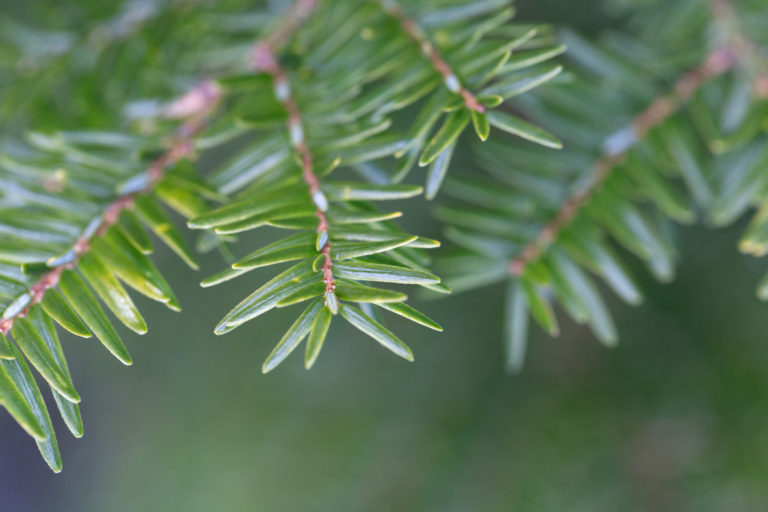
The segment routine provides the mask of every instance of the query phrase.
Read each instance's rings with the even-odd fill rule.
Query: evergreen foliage
[[[529,314],[549,334],[558,334],[556,304],[578,323],[589,323],[600,342],[615,345],[618,332],[593,280],[599,278],[624,301],[638,305],[643,297],[624,260],[637,256],[660,281],[675,277],[674,223],[730,224],[750,208],[758,209],[741,242],[741,250],[761,257],[768,249],[768,184],[766,180],[768,115],[768,14],[761,0],[613,1],[625,29],[593,41],[571,32],[513,22],[514,9],[507,0],[334,1],[302,0],[252,11],[249,1],[130,1],[114,13],[97,2],[83,2],[81,15],[105,20],[79,34],[30,28],[5,20],[0,72],[17,78],[0,82],[0,119],[15,129],[28,129],[23,138],[5,132],[0,151],[0,403],[36,441],[44,458],[56,472],[62,468],[55,435],[33,368],[49,388],[65,424],[75,437],[83,434],[79,403],[54,323],[80,337],[96,337],[121,363],[132,364],[129,352],[102,306],[133,332],[144,334],[148,328],[124,286],[178,311],[181,304],[152,261],[152,234],[196,270],[195,253],[218,249],[229,264],[200,283],[205,287],[220,285],[261,267],[283,265],[282,270],[235,306],[215,327],[215,334],[226,333],[276,308],[298,305],[296,318],[262,366],[271,371],[306,339],[305,367],[315,364],[334,319],[344,320],[399,356],[412,361],[412,350],[385,326],[389,312],[439,332],[440,325],[406,303],[406,289],[387,285],[417,285],[428,295],[457,292],[500,282],[505,283],[508,366],[519,370],[524,360]],[[399,210],[376,203],[422,196],[439,199],[433,210],[450,245],[435,264],[442,279],[432,272],[429,252],[441,243],[399,227]],[[235,257],[231,245],[259,228],[272,228],[280,237],[250,254]],[[454,172],[452,159],[469,145],[482,173]],[[210,153],[230,155],[222,166],[202,174],[198,159]],[[193,245],[172,216],[184,218],[197,239]],[[73,122],[69,100],[78,101],[81,127]],[[422,186],[413,175],[419,167],[426,168]],[[768,277],[757,293],[768,300]],[[140,75],[113,83],[108,76]],[[566,73],[558,61],[567,48]]]

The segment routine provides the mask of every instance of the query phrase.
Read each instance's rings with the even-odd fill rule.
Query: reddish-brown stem
[[[172,165],[180,160],[193,154],[193,145],[190,139],[201,127],[200,120],[196,119],[194,128],[186,122],[180,126],[179,133],[185,135],[174,142],[166,152],[152,162],[147,170],[147,184],[142,190],[123,195],[118,198],[107,206],[102,213],[99,224],[90,234],[82,236],[76,240],[71,249],[74,256],[64,263],[56,265],[29,288],[27,292],[29,299],[28,303],[22,310],[10,317],[0,320],[0,332],[6,335],[11,328],[16,318],[27,315],[31,307],[40,302],[47,290],[56,286],[62,273],[66,270],[74,268],[82,255],[89,251],[93,239],[104,234],[108,229],[118,221],[121,212],[125,209],[133,208],[136,196],[147,193],[163,178],[166,168]]]
[[[485,113],[485,108],[471,92],[461,82],[450,66],[442,57],[438,49],[430,40],[422,28],[411,18],[407,14],[400,4],[392,0],[373,0],[388,14],[399,22],[403,30],[410,39],[418,45],[422,55],[429,60],[433,67],[443,78],[445,84],[448,89],[461,96],[467,109],[481,113]]]
[[[596,162],[591,182],[587,187],[577,192],[566,201],[553,219],[544,226],[537,237],[523,249],[511,263],[509,268],[512,275],[520,275],[528,264],[538,259],[545,248],[554,241],[559,233],[573,218],[579,210],[601,186],[617,164],[621,162],[627,151],[644,138],[646,134],[683,106],[701,86],[711,79],[728,71],[738,63],[750,66],[755,74],[753,89],[757,96],[768,98],[768,61],[756,43],[742,33],[736,11],[729,0],[709,0],[713,18],[723,29],[725,36],[722,47],[710,53],[700,66],[682,76],[676,83],[672,92],[653,101],[647,109],[637,116],[628,129],[607,140],[618,143],[607,144],[605,152]]]
[[[302,162],[302,177],[308,188],[308,194],[317,207],[315,214],[318,218],[318,224],[316,229],[317,233],[328,232],[329,226],[326,214],[327,202],[320,188],[320,182],[314,171],[313,155],[304,137],[304,133],[301,112],[292,93],[287,75],[274,54],[268,55],[264,53],[264,47],[259,47],[259,55],[258,66],[254,62],[254,70],[269,73],[272,77],[276,95],[288,114],[287,126],[291,141]],[[320,250],[324,257],[324,262],[322,268],[324,282],[326,286],[326,294],[335,292],[335,281],[332,270],[331,243],[328,239]]]
[[[701,65],[683,75],[675,84],[671,92],[652,101],[650,105],[634,119],[629,128],[609,138],[604,152],[596,161],[590,183],[567,199],[555,216],[539,231],[538,236],[528,244],[510,264],[509,270],[512,275],[517,276],[521,275],[528,264],[538,259],[546,248],[555,240],[562,229],[566,227],[610,175],[617,164],[621,162],[629,150],[645,137],[648,132],[660,124],[687,103],[697,90],[710,80],[726,72],[737,62],[737,57],[729,46],[711,52]]]
[[[71,248],[72,257],[61,263],[54,266],[29,288],[26,294],[30,297],[27,305],[17,313],[0,321],[0,332],[7,334],[16,318],[27,315],[31,307],[40,302],[47,290],[56,286],[62,273],[66,270],[74,268],[82,255],[89,251],[93,238],[103,236],[110,227],[117,223],[121,212],[125,209],[133,208],[135,197],[150,192],[164,176],[166,169],[182,159],[194,154],[193,138],[204,127],[207,116],[214,110],[221,96],[221,91],[214,82],[206,81],[197,85],[170,103],[163,113],[164,117],[185,120],[178,127],[175,140],[165,152],[150,163],[146,171],[146,185],[140,190],[124,194],[106,206],[100,218],[98,226],[77,239]]]
[[[271,75],[275,94],[288,115],[287,128],[291,142],[299,156],[302,164],[302,177],[307,187],[310,198],[317,207],[315,214],[318,218],[317,233],[328,233],[329,225],[326,214],[327,201],[320,188],[320,181],[314,170],[314,162],[312,153],[305,139],[301,112],[293,95],[287,74],[282,67],[276,54],[278,48],[287,42],[291,35],[311,14],[320,2],[317,0],[299,0],[289,12],[279,31],[279,37],[268,37],[254,45],[251,58],[251,67],[254,72],[264,72]],[[335,292],[336,285],[332,269],[331,241],[327,239],[319,250],[324,257],[322,271],[326,297]]]

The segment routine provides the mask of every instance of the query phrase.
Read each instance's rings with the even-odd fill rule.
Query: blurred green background
[[[416,363],[409,364],[388,354],[372,341],[337,322],[315,369],[306,373],[300,357],[293,357],[268,376],[261,375],[260,364],[295,316],[293,311],[279,311],[221,338],[211,334],[215,321],[268,275],[255,273],[225,286],[203,290],[196,283],[223,266],[217,255],[203,258],[201,275],[182,268],[174,257],[161,251],[157,260],[182,301],[183,313],[173,315],[154,303],[138,300],[151,329],[143,339],[125,332],[135,366],[123,367],[94,342],[63,336],[71,370],[82,396],[86,436],[74,441],[55,417],[64,463],[63,474],[53,475],[38,456],[33,441],[0,411],[0,510],[9,512],[262,511],[745,511],[768,510],[768,307],[754,299],[753,289],[766,264],[737,254],[736,243],[742,225],[730,230],[685,229],[679,232],[682,266],[676,282],[664,286],[645,278],[646,302],[637,309],[613,302],[622,343],[612,351],[599,346],[587,329],[568,324],[561,339],[551,340],[536,330],[532,336],[527,367],[519,377],[504,374],[501,323],[502,289],[496,288],[419,305],[447,329],[441,336],[400,321],[396,329],[415,351]],[[523,17],[572,24],[595,31],[602,22],[591,1],[520,1]],[[406,219],[422,221],[413,231],[439,237],[439,228],[425,217],[421,204]],[[0,1],[1,13],[24,11],[14,2]]]

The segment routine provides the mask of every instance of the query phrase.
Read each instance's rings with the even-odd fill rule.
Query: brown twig
[[[191,139],[203,126],[199,117],[195,117],[193,122],[184,122],[179,129],[179,137],[166,152],[152,162],[147,170],[147,181],[145,186],[140,190],[124,194],[108,205],[103,212],[95,229],[87,229],[85,234],[78,238],[67,253],[71,255],[55,265],[36,282],[22,296],[26,302],[19,311],[8,317],[0,320],[0,332],[6,335],[11,328],[16,318],[27,315],[31,307],[40,302],[47,290],[56,286],[62,273],[66,270],[74,268],[82,255],[89,251],[93,239],[104,234],[108,229],[117,222],[122,210],[133,208],[136,196],[148,193],[163,177],[166,169],[180,160],[193,154],[194,146]]]
[[[447,88],[452,92],[458,94],[463,98],[466,108],[481,113],[485,113],[485,108],[471,92],[461,82],[450,66],[442,57],[439,51],[421,27],[411,18],[407,14],[403,8],[395,0],[373,0],[388,14],[399,22],[403,30],[410,39],[418,45],[423,56],[430,61],[435,70],[441,74]]]
[[[621,162],[629,150],[644,138],[649,131],[663,122],[687,103],[697,90],[707,82],[731,69],[738,59],[730,47],[725,47],[711,52],[701,65],[683,75],[675,84],[671,92],[652,101],[650,105],[636,117],[629,127],[608,138],[603,153],[595,163],[590,183],[567,199],[553,219],[540,230],[537,237],[527,245],[509,266],[510,273],[515,276],[521,275],[528,264],[538,259],[542,253],[557,237],[560,231],[570,222],[610,175],[617,164]]]
[[[204,81],[169,103],[162,113],[165,118],[183,120],[176,132],[175,139],[166,152],[151,162],[146,171],[146,181],[139,190],[132,190],[122,195],[106,206],[95,228],[88,227],[73,245],[57,263],[16,300],[24,301],[18,311],[7,317],[0,320],[0,332],[8,334],[16,318],[27,315],[31,307],[40,302],[47,290],[56,286],[62,273],[66,270],[74,268],[82,255],[89,251],[93,239],[102,235],[117,222],[122,211],[133,208],[136,196],[149,193],[164,176],[166,169],[181,160],[194,154],[193,138],[204,128],[207,118],[217,105],[221,97],[221,91],[214,81]]]
[[[313,156],[305,140],[301,114],[297,104],[291,92],[290,83],[284,70],[280,65],[277,58],[274,54],[266,54],[262,46],[258,50],[258,59],[253,66],[254,71],[263,71],[268,73],[272,76],[276,96],[283,106],[288,114],[287,126],[292,143],[302,161],[302,177],[308,188],[309,195],[317,207],[315,214],[318,218],[318,224],[316,230],[319,234],[328,232],[329,226],[326,213],[328,206],[327,200],[320,189],[320,182],[314,171]],[[327,298],[335,293],[335,279],[332,272],[331,243],[328,239],[319,249],[324,256],[324,262],[322,268],[324,282],[326,286],[325,294]]]
[[[757,44],[746,36],[741,29],[737,14],[730,0],[710,0],[711,15],[724,29],[725,37],[720,48],[710,53],[700,66],[682,76],[675,84],[672,92],[653,101],[647,109],[637,116],[629,128],[608,138],[604,153],[596,162],[591,183],[585,188],[578,191],[566,201],[553,219],[544,226],[537,237],[523,249],[510,265],[510,274],[521,275],[527,264],[539,258],[543,250],[553,242],[561,230],[571,221],[582,206],[588,201],[630,149],[644,138],[646,134],[683,106],[704,83],[726,72],[739,63],[749,65],[756,74],[753,85],[755,94],[760,97],[768,98],[768,61]]]
[[[308,18],[320,2],[316,0],[300,0],[289,13],[278,37],[269,37],[254,45],[251,58],[251,67],[254,72],[264,72],[269,74],[272,78],[275,95],[282,105],[288,115],[287,127],[291,142],[302,161],[302,178],[307,186],[309,195],[316,207],[315,215],[318,217],[317,234],[325,239],[319,250],[324,257],[321,269],[325,290],[326,303],[332,311],[336,311],[335,292],[336,284],[332,269],[333,263],[331,256],[331,243],[328,236],[329,225],[326,213],[328,202],[320,187],[320,181],[314,170],[314,158],[305,138],[301,112],[293,95],[289,79],[276,54],[277,50],[289,39],[291,34]]]

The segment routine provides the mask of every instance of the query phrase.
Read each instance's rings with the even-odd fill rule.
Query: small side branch
[[[167,151],[153,161],[147,169],[147,181],[143,188],[120,196],[107,206],[100,217],[89,226],[62,258],[21,296],[24,305],[16,312],[0,321],[0,332],[8,334],[16,318],[27,315],[31,307],[40,302],[47,290],[56,286],[62,273],[66,270],[74,268],[82,256],[90,250],[93,239],[102,235],[112,226],[117,223],[121,212],[125,209],[132,209],[137,196],[149,193],[164,176],[166,169],[184,158],[194,154],[193,138],[203,128],[205,114],[211,112],[218,101],[218,94],[211,91],[208,84],[194,88],[176,101],[185,102],[185,98],[201,94],[198,89],[202,87],[207,90],[206,95],[208,101],[185,122],[180,125],[176,140]]]
[[[292,145],[298,154],[302,164],[302,177],[307,187],[309,195],[317,208],[315,212],[318,222],[316,230],[318,234],[318,250],[323,256],[322,272],[325,285],[325,301],[330,310],[335,313],[337,308],[335,294],[336,283],[333,273],[333,262],[331,256],[331,244],[328,233],[329,227],[327,216],[328,202],[320,187],[320,181],[314,169],[314,158],[305,138],[305,134],[301,112],[292,91],[291,85],[286,72],[281,65],[276,54],[277,49],[285,43],[292,33],[307,19],[319,2],[315,0],[299,0],[289,13],[278,37],[268,37],[254,45],[251,61],[252,71],[268,73],[272,78],[275,96],[288,114],[287,127]]]
[[[328,236],[329,225],[326,214],[329,203],[320,188],[319,179],[314,171],[313,155],[305,139],[301,113],[296,101],[291,91],[291,87],[286,73],[279,63],[277,58],[274,54],[266,55],[261,47],[258,66],[254,65],[254,71],[261,71],[269,73],[272,77],[276,97],[281,103],[288,114],[287,128],[289,132],[291,143],[299,155],[302,163],[302,178],[307,186],[310,197],[317,207],[315,214],[318,218],[318,224],[316,230],[323,243],[318,249],[324,256],[324,261],[322,266],[323,278],[326,288],[325,292],[326,302],[332,301],[331,296],[335,297],[335,280],[332,269],[333,265],[331,254],[331,243]]]
[[[411,18],[407,14],[400,4],[393,0],[374,0],[384,11],[399,22],[403,30],[410,39],[418,45],[422,55],[429,60],[435,70],[442,75],[445,85],[451,92],[461,95],[467,109],[481,113],[485,113],[485,108],[477,99],[461,82],[450,66],[442,57],[439,51],[421,27]]]
[[[635,118],[628,128],[620,131],[606,139],[603,153],[595,163],[590,183],[567,199],[553,219],[542,228],[535,239],[529,243],[510,264],[509,271],[513,276],[520,276],[528,264],[538,259],[542,253],[557,237],[561,230],[567,226],[611,174],[615,167],[636,144],[643,140],[649,131],[659,125],[684,106],[705,83],[731,69],[736,62],[736,55],[729,47],[712,51],[700,66],[685,74],[676,82],[671,92],[654,100],[648,107]]]

